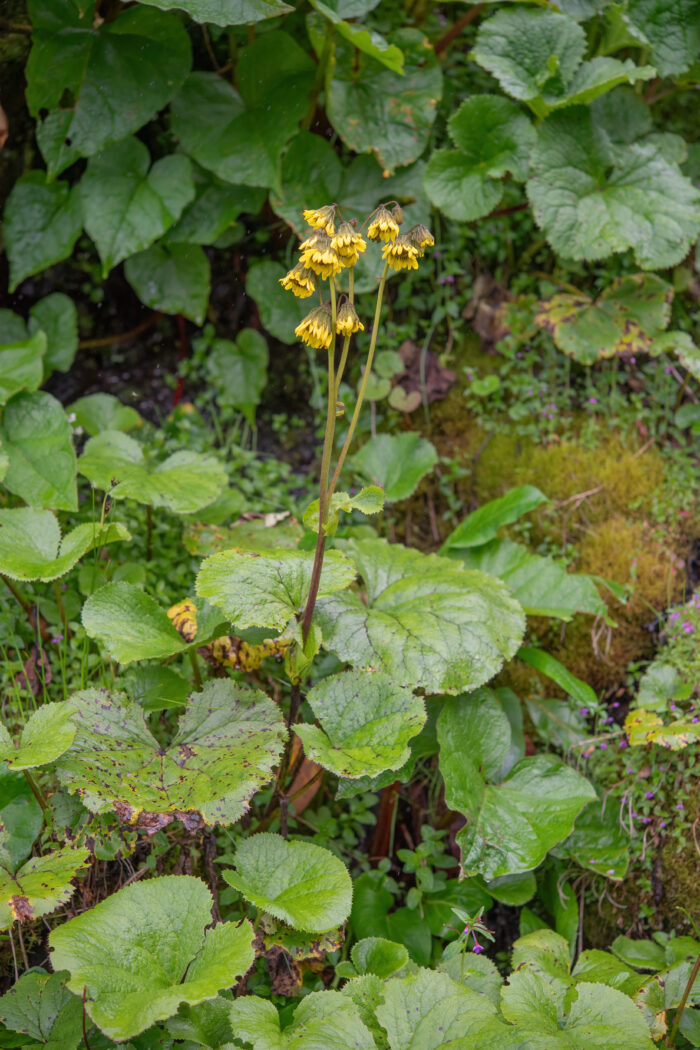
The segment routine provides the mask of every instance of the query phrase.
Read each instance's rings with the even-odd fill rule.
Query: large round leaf
[[[177,733],[168,746],[162,746],[148,730],[140,705],[128,702],[124,694],[88,689],[71,697],[77,734],[72,746],[57,763],[60,779],[70,790],[80,792],[89,807],[98,811],[111,805],[123,819],[157,830],[178,816],[194,827],[201,823],[233,824],[247,811],[250,797],[271,778],[272,770],[281,753],[287,730],[277,706],[259,691],[228,679],[209,682],[200,693],[193,694],[180,718]]]
[[[323,932],[338,926],[348,918],[352,902],[352,881],[344,864],[329,851],[308,842],[287,841],[277,834],[259,833],[239,843],[235,856],[235,871],[226,870],[222,873],[226,881],[258,908],[298,929],[310,932]]]
[[[350,462],[360,473],[384,489],[386,501],[391,502],[409,498],[415,491],[421,480],[433,469],[438,459],[437,451],[431,442],[421,438],[416,432],[394,434],[381,434],[371,438],[351,457]]]
[[[314,556],[311,552],[279,549],[272,552],[232,550],[220,552],[206,559],[202,564],[196,583],[197,593],[220,607],[238,630],[254,626],[282,629],[303,609],[310,585]],[[318,595],[324,597],[348,587],[356,575],[351,561],[338,551],[327,551],[324,560]]]
[[[274,1003],[254,995],[237,997],[230,1005],[231,1023],[237,1038],[260,1050],[280,1050],[284,1047],[295,1046],[305,1050],[315,1048],[326,1050],[375,1050],[376,1044],[361,1017],[360,1009],[346,996],[333,990],[305,994],[299,1001],[290,1023],[281,1032],[281,1016]]]
[[[510,724],[495,695],[489,690],[481,690],[474,694],[447,701],[438,719],[438,737],[440,744],[440,768],[444,778],[447,804],[467,817],[467,823],[457,836],[462,855],[462,867],[466,874],[480,874],[487,880],[536,868],[551,848],[570,834],[576,817],[585,804],[596,797],[595,791],[588,781],[553,755],[543,754],[519,761],[501,784],[488,783],[497,776],[503,759],[510,749],[511,735]]]
[[[201,880],[188,876],[167,876],[125,887],[90,910],[57,927],[50,936],[52,967],[70,971],[69,989],[79,996],[85,995],[86,1010],[92,1019],[109,1038],[122,1042],[176,1013],[180,1003],[196,1004],[212,998],[246,972],[254,960],[253,931],[248,921],[225,923],[204,931],[211,923],[212,894]]]
[[[281,0],[140,0],[141,3],[164,10],[176,9],[183,10],[196,21],[202,23],[211,23],[218,26],[225,27],[236,25],[250,25],[269,18],[282,16],[295,9]]]
[[[505,661],[514,655],[525,628],[522,610],[503,584],[485,574],[456,567],[454,562],[434,555],[426,555],[383,540],[366,540],[349,543],[348,548],[366,584],[367,603],[355,592],[344,592],[318,602],[318,618],[323,634],[323,644],[357,668],[383,669],[399,684],[422,689],[428,693],[455,693],[482,685],[497,673]]]
[[[438,1047],[495,1047],[501,1045],[495,1040],[478,1038],[480,1031],[496,1017],[496,1007],[484,996],[451,979],[446,973],[421,969],[410,976],[392,979],[381,986],[382,1001],[375,1011],[379,1023],[387,1033],[390,1046],[407,1050],[431,1050]]]
[[[338,155],[324,137],[303,130],[294,137],[282,161],[281,168],[281,193],[272,197],[271,202],[276,212],[283,217],[297,234],[303,235],[306,225],[301,213],[308,207],[318,207],[338,199],[342,175],[342,168]],[[292,297],[292,292],[285,291],[285,295]]]
[[[622,17],[636,38],[650,46],[652,60],[662,76],[684,73],[696,61],[700,47],[700,5],[697,0],[629,0],[622,13]]]
[[[113,542],[132,539],[124,526],[116,522],[104,525],[89,522],[78,525],[61,539],[60,529],[55,516],[49,511],[37,511],[27,507],[0,510],[0,572],[14,579],[50,581],[58,578],[68,572],[86,552]]]
[[[423,701],[406,688],[396,686],[388,676],[380,672],[357,671],[344,673],[323,679],[308,692],[307,699],[321,726],[297,724],[294,729],[303,742],[307,757],[339,776],[353,778],[377,775],[387,769],[397,769],[408,760],[410,753],[408,742],[424,727],[426,716]]]
[[[153,659],[171,656],[187,648],[188,643],[173,625],[166,612],[157,602],[138,587],[122,580],[105,585],[88,597],[82,609],[82,622],[88,635],[101,641],[113,658],[122,664],[145,659]]]

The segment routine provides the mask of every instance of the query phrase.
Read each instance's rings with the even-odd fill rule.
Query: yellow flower
[[[335,250],[343,267],[352,267],[357,263],[360,254],[366,251],[366,243],[360,234],[356,232],[351,223],[343,221],[331,242],[331,248]]]
[[[425,248],[434,246],[435,241],[433,235],[425,226],[421,224],[413,228],[410,232],[411,240],[418,250],[419,257],[423,257]]]
[[[331,247],[331,239],[324,233],[316,231],[300,245],[302,264],[307,268],[312,270],[324,280],[341,272],[342,266],[338,253]]]
[[[347,300],[342,303],[339,309],[336,320],[336,332],[341,335],[348,336],[360,330],[364,330],[364,326],[360,321],[353,305]]]
[[[418,269],[418,264],[417,259],[419,255],[419,249],[412,243],[407,235],[402,235],[392,242],[385,244],[382,253],[383,258],[391,269],[397,270],[408,269]]]
[[[389,241],[395,239],[399,232],[399,226],[396,220],[383,204],[375,214],[368,228],[368,238],[372,240]]]
[[[333,236],[335,229],[334,221],[336,208],[335,205],[330,205],[317,209],[308,209],[303,212],[303,216],[310,226],[323,229],[328,236]]]
[[[327,305],[314,308],[302,321],[295,330],[295,335],[309,346],[316,349],[326,349],[330,346],[332,339],[331,313]]]
[[[287,290],[293,291],[294,295],[302,299],[311,296],[315,290],[315,281],[313,272],[304,266],[303,262],[298,262],[294,268],[287,273],[284,277],[279,279],[279,283]]]

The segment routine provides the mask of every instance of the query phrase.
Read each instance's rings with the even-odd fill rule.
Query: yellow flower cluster
[[[395,239],[399,233],[399,220],[404,217],[400,213],[400,218],[395,217],[383,204],[376,212],[372,220],[369,225],[367,233],[369,239],[377,241],[390,241]]]
[[[420,250],[412,241],[409,235],[404,234],[391,241],[387,242],[382,249],[382,257],[391,269],[398,271],[404,269],[417,269]]]
[[[353,304],[346,300],[341,305],[338,311],[336,319],[336,331],[338,335],[348,336],[360,330],[364,330],[364,325],[361,323]]]
[[[348,222],[343,222],[331,241],[331,247],[337,254],[343,267],[352,267],[357,263],[360,254],[366,252],[366,243],[360,234],[356,232],[352,224]]]
[[[335,221],[336,204],[323,207],[319,209],[308,209],[303,211],[303,217],[308,224],[315,229],[321,229],[331,238],[335,232]]]
[[[278,279],[286,290],[291,290],[298,298],[306,298],[312,295],[315,289],[314,271],[306,267],[307,266],[301,261],[282,278]]]
[[[331,344],[333,333],[332,329],[331,312],[327,305],[314,308],[300,323],[295,330],[295,335],[309,346],[316,349],[327,349]]]

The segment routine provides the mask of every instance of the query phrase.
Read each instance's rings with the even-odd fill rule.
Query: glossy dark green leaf
[[[333,24],[336,32],[358,50],[368,55],[398,74],[403,72],[403,54],[397,46],[389,43],[378,33],[362,25],[348,22],[339,15],[336,5],[324,3],[320,0],[311,0],[312,6]]]
[[[102,263],[103,276],[124,259],[146,249],[169,229],[195,196],[189,159],[180,155],[169,155],[155,162],[151,168],[148,148],[139,140],[133,137],[121,141],[91,158],[80,184],[81,199],[86,230],[96,244]]]
[[[279,279],[285,275],[285,269],[277,262],[264,260],[253,262],[249,268],[246,280],[246,292],[256,303],[263,326],[272,336],[289,345],[298,342],[294,330],[309,311],[308,301],[298,298],[279,284]]]
[[[609,878],[620,879],[625,876],[629,864],[631,843],[629,834],[621,823],[618,808],[609,802],[603,803],[596,800],[588,805],[577,817],[572,833],[557,849],[557,855],[573,857],[584,870],[594,871]]]
[[[25,328],[21,336],[15,340],[14,331],[2,332],[0,348],[0,404],[4,404],[14,395],[24,390],[33,392],[42,382],[44,370],[43,361],[47,346],[47,339],[44,331],[37,331],[28,336]],[[7,311],[11,317],[16,317]]]
[[[496,538],[501,527],[513,523],[547,501],[547,497],[536,487],[529,485],[522,485],[510,490],[502,497],[488,502],[467,516],[449,536],[443,545],[441,552],[445,552],[449,549],[463,549],[481,546]]]
[[[36,273],[70,256],[82,228],[82,214],[78,187],[71,188],[64,182],[47,183],[45,173],[33,171],[17,180],[8,198],[4,215],[4,241],[10,264],[10,291],[14,290],[25,277]]]
[[[78,328],[76,307],[72,299],[60,292],[54,292],[40,300],[30,308],[29,332],[43,331],[47,339],[47,348],[43,361],[45,377],[55,369],[64,372],[68,370],[73,362],[78,346]]]
[[[71,439],[71,428],[64,410],[57,400],[46,392],[18,393],[8,403],[4,411],[0,432],[3,448],[10,461],[4,480],[5,486],[32,507],[71,510],[77,510],[76,461]]]
[[[243,213],[257,213],[265,200],[265,191],[261,189],[224,183],[211,173],[197,168],[194,173],[196,197],[185,209],[181,217],[166,234],[165,241],[169,243],[187,243],[205,245],[213,245],[220,236],[233,227],[237,218]]]
[[[238,334],[235,341],[224,339],[214,339],[206,359],[206,370],[219,404],[232,407],[243,412],[251,426],[255,421],[255,408],[259,404],[266,381],[269,356],[267,342],[261,333],[251,328],[244,328]]]
[[[140,0],[140,2],[164,10],[178,9],[184,11],[197,22],[208,23],[224,27],[235,25],[250,25],[270,18],[279,17],[295,9],[281,0]]]
[[[279,1050],[291,1046],[302,1048],[322,1048],[326,1050],[374,1050],[375,1043],[370,1032],[361,1019],[359,1010],[350,998],[333,989],[322,992],[313,992],[304,996],[294,1011],[292,1020],[283,1028],[281,1015],[272,1001],[253,995],[236,998],[230,1007],[231,1023],[237,1037],[258,1050]]]
[[[195,245],[158,243],[125,261],[125,275],[133,289],[144,304],[163,313],[181,314],[198,324],[203,323],[210,291],[210,269],[207,257],[202,248]]]
[[[137,130],[170,101],[190,69],[191,49],[188,35],[177,17],[137,5],[121,12],[116,20],[93,20],[94,0],[81,7],[66,0],[30,0],[29,11],[33,26],[33,45],[27,66],[27,100],[32,116],[50,110],[37,127],[37,137],[51,176],[55,176],[79,156],[90,156]]]
[[[346,41],[337,41],[327,87],[327,107],[330,120],[349,148],[359,153],[374,152],[382,167],[391,173],[395,168],[410,164],[420,156],[425,148],[442,91],[442,74],[437,60],[426,38],[417,29],[405,28],[395,33],[390,41],[404,53],[404,73],[400,75],[388,69],[369,56],[358,52]]]
[[[98,590],[87,599],[82,609],[82,621],[88,635],[101,641],[115,660],[122,664],[144,659],[152,659],[173,655],[187,648],[188,644],[173,625],[166,612],[155,600],[135,585],[120,581],[110,583]]]
[[[582,706],[587,707],[595,706],[597,699],[594,690],[586,683],[571,673],[560,661],[544,650],[523,646],[518,652],[517,657],[553,681]]]
[[[338,199],[341,184],[342,168],[337,154],[325,138],[303,130],[294,137],[282,161],[281,170],[281,194],[272,196],[271,201],[276,212],[283,217],[299,235],[308,227],[302,216],[303,210],[310,207],[319,207]],[[292,292],[285,292],[289,297]]]

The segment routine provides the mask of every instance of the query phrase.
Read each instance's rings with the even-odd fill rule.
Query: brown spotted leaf
[[[72,879],[86,863],[89,855],[87,850],[66,847],[45,856],[32,858],[14,872],[4,864],[0,865],[0,929],[8,929],[15,921],[26,922],[50,913],[70,898],[73,892]]]
[[[82,795],[87,806],[97,812],[111,806],[123,820],[153,833],[176,817],[195,830],[202,822],[228,824],[236,821],[248,810],[248,801],[258,789],[271,779],[272,771],[282,751],[286,730],[278,707],[261,692],[228,679],[209,682],[200,693],[192,694],[179,721],[178,731],[170,744],[162,747],[148,729],[141,707],[128,701],[124,694],[91,689],[75,694],[71,699],[77,731],[74,743],[58,763],[59,778],[68,789]]]
[[[582,364],[589,365],[602,358],[648,352],[655,338],[668,324],[673,291],[669,285],[656,275],[639,273],[616,279],[595,301],[583,294],[558,294],[541,303],[534,322],[550,332],[557,346]]]

